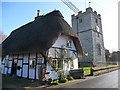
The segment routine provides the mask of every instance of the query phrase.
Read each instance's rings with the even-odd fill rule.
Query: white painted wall
[[[25,54],[23,59],[23,63],[28,63],[28,54]]]
[[[47,74],[45,75],[46,79],[52,78],[53,79],[58,79],[58,77],[57,72],[52,70],[52,68],[47,62],[46,72],[50,72],[50,74]]]
[[[12,73],[11,72],[12,65],[12,61],[9,61],[8,63],[9,71],[8,69],[8,74]]]
[[[22,66],[22,60],[18,60],[17,66],[20,66],[20,70],[17,70],[17,76],[21,76],[22,68],[21,70]]]
[[[40,79],[38,77],[38,69],[39,65],[36,65],[36,79]]]
[[[30,54],[30,58],[36,58],[36,54],[35,53],[31,53],[33,54]]]
[[[28,54],[24,54],[23,60],[24,61],[22,62],[27,64],[23,64],[23,71],[22,74],[23,72],[22,77],[27,78],[28,74]]]
[[[61,35],[57,40],[52,47],[62,48],[61,47],[61,46],[65,46],[63,48],[72,50],[76,50],[75,46],[74,45],[73,41],[70,37],[63,35]],[[58,77],[57,72],[52,70],[52,68],[48,63],[47,65],[47,69],[46,67],[48,73],[49,72],[51,73],[49,74],[44,75],[46,76],[46,79],[52,78],[53,79],[58,79]],[[73,59],[74,67],[73,69],[78,69],[78,59],[72,51],[70,51],[70,58],[71,56],[74,60]],[[63,70],[67,71],[66,72],[66,75],[70,74],[68,73],[71,68],[70,67],[70,62],[66,63],[63,62]],[[54,54],[55,56],[55,53],[54,48],[50,48],[49,51],[49,56],[53,58],[55,58]],[[71,46],[71,48],[67,48],[66,45],[66,44],[68,40],[72,41]],[[68,66],[69,63],[69,68],[67,68]]]
[[[23,65],[23,73],[22,77],[27,78],[28,74],[28,65]]]
[[[74,65],[74,69],[78,69],[78,59],[77,58],[73,60]]]
[[[68,48],[66,47],[66,43],[69,39],[70,40],[72,41],[72,47],[67,49],[77,50],[76,49],[74,45],[73,40],[69,37],[64,35],[63,35],[59,36],[59,37],[53,45],[52,47],[59,47],[64,46],[64,48]]]
[[[34,79],[35,75],[34,77],[35,73],[35,69],[29,69],[29,77],[30,79]]]

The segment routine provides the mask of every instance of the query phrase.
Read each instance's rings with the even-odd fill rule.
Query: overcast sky
[[[34,20],[34,18],[36,15],[38,9],[40,9],[40,13],[41,15],[46,14],[56,9],[56,10],[60,10],[60,11],[63,15],[66,21],[71,25],[71,15],[75,13],[70,9],[60,0],[24,0],[2,0],[2,5],[0,2],[0,6],[2,6],[0,9],[2,9],[2,17],[0,14],[0,19],[2,19],[0,23],[0,29],[5,33],[3,34],[9,35],[12,31],[25,24]],[[102,20],[103,31],[104,41],[105,48],[111,50],[109,51],[113,51],[118,50],[118,2],[119,0],[70,0],[79,10],[84,12],[86,7],[90,6],[89,5],[88,2],[90,1],[91,3],[91,7],[100,14],[101,14]],[[58,2],[55,2],[56,1]]]

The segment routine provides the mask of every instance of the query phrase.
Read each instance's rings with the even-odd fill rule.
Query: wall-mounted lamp
[[[84,53],[85,56],[88,56],[88,53]]]

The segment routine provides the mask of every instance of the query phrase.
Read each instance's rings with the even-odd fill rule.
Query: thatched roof
[[[79,40],[77,36],[73,31],[72,29],[64,19],[61,13],[57,10],[54,11],[49,13],[44,16],[40,16],[38,17],[33,21],[13,31],[6,40],[4,40],[2,44],[3,46],[3,54],[5,55],[10,54],[21,53],[34,52],[38,52],[42,53],[47,51],[48,49],[52,47],[52,46],[61,34],[63,34],[71,37],[76,41],[74,41],[78,51],[79,55],[82,55],[82,49]]]

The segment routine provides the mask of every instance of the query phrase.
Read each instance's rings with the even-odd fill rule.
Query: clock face
[[[97,26],[96,25],[96,29],[99,33],[100,32],[100,28]]]

